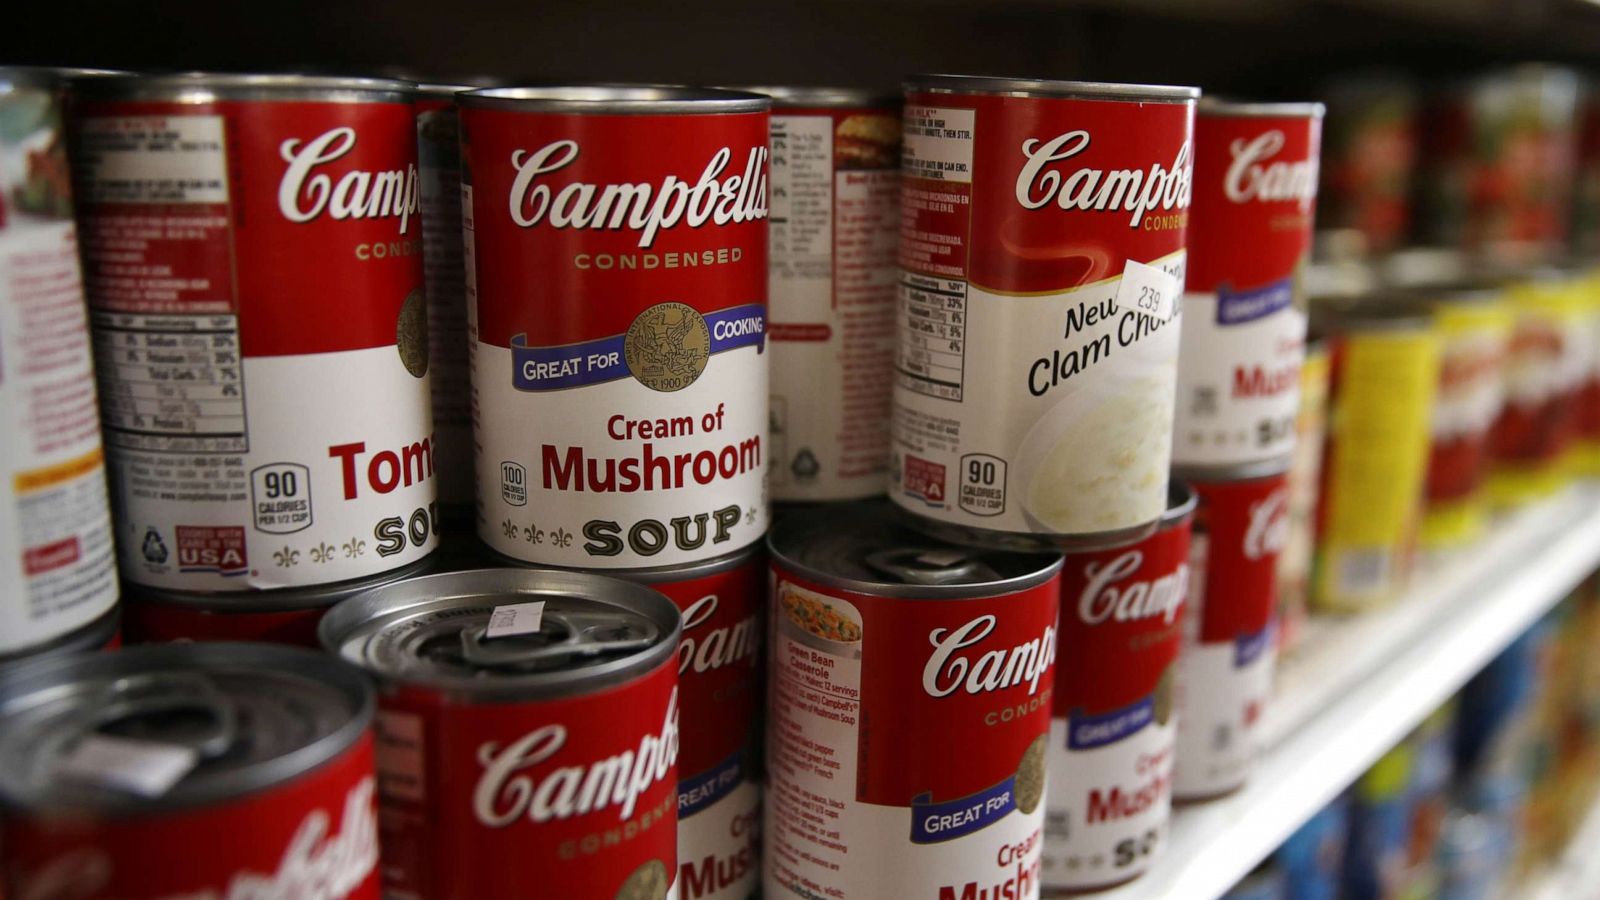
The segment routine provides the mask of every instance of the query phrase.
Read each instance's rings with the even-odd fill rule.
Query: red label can
[[[475,400],[479,534],[493,550],[520,561],[572,567],[624,569],[687,563],[721,556],[757,541],[766,528],[767,355],[766,348],[768,98],[750,94],[685,88],[570,88],[483,90],[460,95],[464,175],[463,204]]]
[[[1112,545],[1148,534],[1165,509],[1178,355],[1179,315],[1191,189],[1195,89],[921,75],[908,83],[903,125],[901,266],[890,470],[892,500],[960,541],[1015,542],[1015,535],[1038,535],[1034,542]]]
[[[319,585],[368,577],[415,562],[433,549],[434,465],[428,397],[428,350],[417,188],[416,127],[410,88],[400,82],[291,76],[175,75],[86,80],[73,110],[75,165],[106,442],[116,501],[122,574],[131,583],[167,590],[227,591]]]
[[[676,836],[679,691],[676,658],[682,623],[675,605],[650,588],[590,574],[524,569],[460,571],[398,582],[341,603],[324,618],[320,631],[324,646],[379,678],[380,791],[385,892],[430,900],[523,897],[533,884],[543,896],[575,900],[658,900],[678,896]]]
[[[148,647],[49,660],[0,672],[0,726],[10,738],[0,789],[5,857],[0,886],[12,898],[115,897],[130,900],[253,896],[377,900],[379,892],[371,688],[359,674],[321,654],[299,649],[237,644]],[[187,766],[174,782],[151,783],[144,765],[169,763],[175,758]],[[25,758],[41,750],[56,756],[49,763]]]
[[[1068,553],[1063,570],[1061,619],[1056,663],[1054,709],[1047,759],[1049,778],[1042,879],[1046,891],[1090,890],[1121,883],[1146,872],[1164,845],[1170,809],[1175,734],[1175,666],[1182,643],[1182,614],[1189,587],[1189,544],[1196,497],[1185,484],[1172,482],[1168,510],[1154,533],[1134,543],[1102,550]]]
[[[1277,650],[1273,633],[1277,599],[1277,560],[1288,538],[1290,518],[1287,460],[1240,473],[1241,481],[1192,482],[1199,501],[1191,542],[1189,607],[1184,619],[1184,646],[1179,660],[1177,753],[1173,791],[1178,799],[1203,799],[1231,791],[1244,784],[1255,756],[1256,729],[1270,691]]]
[[[728,557],[690,566],[633,572],[624,577],[648,585],[671,599],[683,615],[683,638],[678,648],[681,736],[678,763],[678,884],[683,900],[743,900],[754,893],[759,881],[761,788],[757,781],[756,734],[760,705],[761,613],[766,595],[767,565],[760,547]]]
[[[1022,554],[973,550],[929,539],[893,523],[887,502],[821,509],[780,522],[768,543],[773,556],[764,891],[765,897],[1000,896],[1023,899],[1039,897],[1046,745],[1049,726],[1061,565],[1059,553]]]
[[[1173,452],[1173,465],[1221,469],[1279,458],[1292,452],[1307,320],[1302,281],[1310,250],[1317,181],[1322,111],[1321,104],[1239,104],[1204,100],[1197,115],[1194,220],[1185,292]]]

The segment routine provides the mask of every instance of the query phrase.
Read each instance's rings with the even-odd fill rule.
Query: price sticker
[[[1177,309],[1180,286],[1178,279],[1160,267],[1127,260],[1115,302],[1118,308],[1129,308],[1153,317],[1164,323],[1170,321]]]
[[[493,611],[484,636],[490,639],[536,633],[541,629],[545,600],[523,603],[497,606]]]

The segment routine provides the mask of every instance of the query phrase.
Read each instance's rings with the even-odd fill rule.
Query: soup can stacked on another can
[[[1177,719],[1173,795],[1182,800],[1206,799],[1241,787],[1254,763],[1257,726],[1268,698],[1277,651],[1274,623],[1278,609],[1279,558],[1289,535],[1291,507],[1288,472],[1295,452],[1307,330],[1304,279],[1312,241],[1323,109],[1320,104],[1257,104],[1203,100],[1197,118],[1193,223],[1184,307],[1173,457],[1174,470],[1198,495],[1189,562],[1191,588],[1183,621],[1183,650],[1177,666]]]
[[[0,135],[0,433],[0,580],[0,663],[44,652],[105,645],[116,632],[118,594],[110,507],[107,498],[93,358],[84,301],[63,122],[64,85],[61,74],[52,70],[0,67],[0,111],[8,125]]]
[[[123,577],[134,605],[147,601],[225,615],[234,608],[299,610],[322,605],[417,566],[436,546],[435,474],[413,92],[407,83],[350,78],[192,74],[91,79],[77,84],[72,115],[74,170]]]
[[[836,88],[750,87],[773,98],[770,242],[771,468],[772,498],[780,503],[855,500],[883,494],[887,482],[890,402],[897,281],[896,252],[900,229],[900,100],[865,91]]]
[[[898,523],[888,503],[878,502],[798,513],[779,522],[769,541],[774,590],[769,617],[770,676],[764,897],[989,896],[1035,898],[1039,895],[1046,772],[1062,561],[1056,551],[1025,553],[976,549],[931,539]]]
[[[1192,184],[1194,89],[922,75],[908,81],[903,132],[902,222],[890,495],[928,529],[955,540],[1006,546],[1115,545],[1151,532],[1166,508],[1179,337],[1179,312]]]

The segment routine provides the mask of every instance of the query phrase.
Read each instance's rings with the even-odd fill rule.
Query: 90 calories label
[[[1191,105],[919,93],[912,91],[905,111],[900,286],[890,496],[920,515],[988,530],[1078,535],[1133,529],[1155,520],[1165,507],[1190,178]]]

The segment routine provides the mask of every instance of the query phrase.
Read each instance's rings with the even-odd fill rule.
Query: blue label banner
[[[534,392],[566,389],[617,380],[632,376],[624,354],[626,335],[620,334],[572,344],[553,346],[529,346],[527,333],[514,335],[510,342],[513,358],[513,385],[517,390]],[[711,355],[748,346],[755,346],[758,353],[764,352],[766,309],[761,304],[746,304],[714,312],[703,317],[710,335],[709,351]]]
[[[1292,305],[1294,297],[1292,277],[1249,291],[1234,293],[1225,286],[1219,288],[1216,316],[1217,324],[1225,326],[1242,324],[1263,318]]]
[[[1075,750],[1089,749],[1114,743],[1138,732],[1154,720],[1154,697],[1146,697],[1128,706],[1101,714],[1089,715],[1077,710],[1071,711],[1068,721],[1068,748]]]
[[[913,843],[924,844],[938,843],[958,838],[982,829],[1008,814],[1016,807],[1014,776],[992,787],[960,799],[935,803],[930,800],[931,794],[923,794],[913,799],[911,839]]]
[[[687,778],[680,779],[678,783],[678,814],[680,819],[690,816],[715,803],[730,793],[743,782],[742,751],[733,754],[706,771]]]
[[[1274,626],[1270,623],[1258,633],[1240,636],[1235,639],[1235,646],[1234,663],[1235,667],[1242,667],[1250,664],[1256,660],[1268,649],[1272,646]]]

